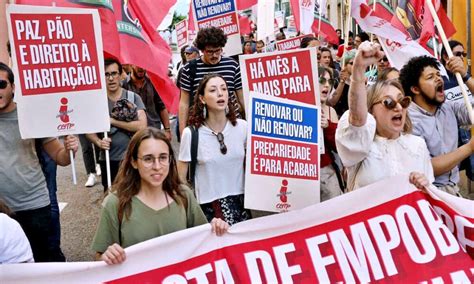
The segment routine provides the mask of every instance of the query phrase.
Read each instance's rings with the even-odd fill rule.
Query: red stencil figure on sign
[[[285,178],[283,181],[282,179],[282,186],[281,186],[279,195],[281,202],[286,203],[287,201],[287,190],[288,182]]]
[[[70,121],[69,118],[68,112],[68,108],[67,103],[68,105],[68,99],[64,97],[60,99],[61,105],[59,109],[59,115],[60,119],[63,123],[67,123]]]

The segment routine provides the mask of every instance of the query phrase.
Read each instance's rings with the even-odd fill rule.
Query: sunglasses
[[[387,109],[392,110],[396,107],[398,103],[405,109],[406,108],[410,105],[411,101],[411,97],[408,97],[406,96],[398,100],[394,100],[391,98],[386,98],[382,100],[375,103],[374,104],[382,103]]]
[[[9,82],[5,80],[0,80],[0,89],[4,89],[8,86]]]
[[[383,58],[378,61],[381,62],[388,62],[389,61],[387,57],[385,55]]]
[[[464,57],[467,57],[467,53],[460,51],[456,52],[455,52],[452,54],[458,57],[462,57],[460,56]]]
[[[220,145],[220,149],[221,153],[225,155],[227,152],[227,148],[224,142],[224,134],[223,136],[222,132],[217,133],[217,134],[213,132],[213,133],[217,138],[218,141]]]
[[[333,79],[327,79],[323,77],[319,77],[319,83],[322,85],[326,85],[324,84],[329,83],[330,86],[334,86],[335,82],[335,80]]]

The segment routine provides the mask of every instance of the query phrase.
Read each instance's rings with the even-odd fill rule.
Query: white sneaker
[[[96,164],[96,176],[101,176],[101,168],[99,164]]]
[[[92,187],[94,186],[96,182],[96,178],[95,174],[91,173],[92,174],[89,174],[87,181],[85,184],[86,187]]]

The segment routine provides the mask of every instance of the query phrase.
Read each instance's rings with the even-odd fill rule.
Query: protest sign
[[[318,148],[319,110],[316,106],[259,94],[251,91],[249,97],[250,101],[248,111],[248,128],[245,188],[245,208],[277,212],[281,212],[303,208],[309,205],[319,202],[320,198],[319,189],[319,153]]]
[[[313,105],[319,105],[319,88],[317,70],[316,48],[304,49],[258,54],[239,56],[242,75],[242,82],[244,95],[254,91],[259,93],[288,99]],[[244,96],[245,100],[248,97]]]
[[[301,40],[306,37],[311,36],[315,36],[312,34],[308,35],[303,35],[296,37],[295,37],[288,39],[277,41],[277,49],[280,51],[288,50],[299,49],[300,48]]]
[[[317,84],[316,50],[312,49],[294,50],[244,56],[240,57],[243,87],[246,101],[246,109],[249,125],[248,129],[245,188],[245,208],[277,212],[298,209],[319,202],[319,137],[320,114],[319,107],[319,84]]]
[[[162,283],[344,283],[472,283],[474,279],[474,222],[473,201],[456,197],[435,189],[427,195],[414,188],[408,181],[408,175],[390,178],[319,204],[301,210],[249,220],[232,226],[224,236],[218,237],[213,234],[209,224],[167,235],[126,248],[127,258],[123,264],[107,266],[104,262],[17,264],[0,266],[0,283],[55,283],[59,279],[65,283],[143,283],[147,282]]]
[[[30,138],[52,137],[70,134],[103,132],[108,131],[110,127],[105,84],[100,19],[97,10],[50,7],[40,7],[21,5],[10,5],[7,10],[7,15],[9,30],[9,36],[12,47],[13,70],[16,78],[15,97],[17,104],[20,132],[23,139]]]
[[[235,3],[235,0],[206,1],[198,0],[192,0],[194,21],[198,29],[213,27],[221,28],[227,36],[227,43],[224,49],[225,55],[229,56],[242,53],[242,49],[241,45],[237,11]]]
[[[177,23],[176,23],[175,27],[177,39],[177,42],[178,48],[182,48],[184,45],[188,44],[188,27],[187,20],[183,20]]]

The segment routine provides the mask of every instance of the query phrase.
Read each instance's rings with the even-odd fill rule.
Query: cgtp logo
[[[276,205],[276,209],[280,210],[280,212],[286,212],[292,206],[288,203],[287,202],[287,195],[292,193],[290,192],[288,192],[288,181],[285,179],[283,179],[282,182],[279,193],[278,195],[277,193],[277,197],[279,197],[281,202],[277,203]]]
[[[73,110],[72,109],[68,109],[68,98],[64,97],[60,99],[61,106],[60,104],[58,116],[57,114],[55,118],[59,118],[62,123],[57,126],[57,130],[61,131],[73,129],[75,125],[74,123],[70,122],[70,119],[69,114],[73,112]]]

